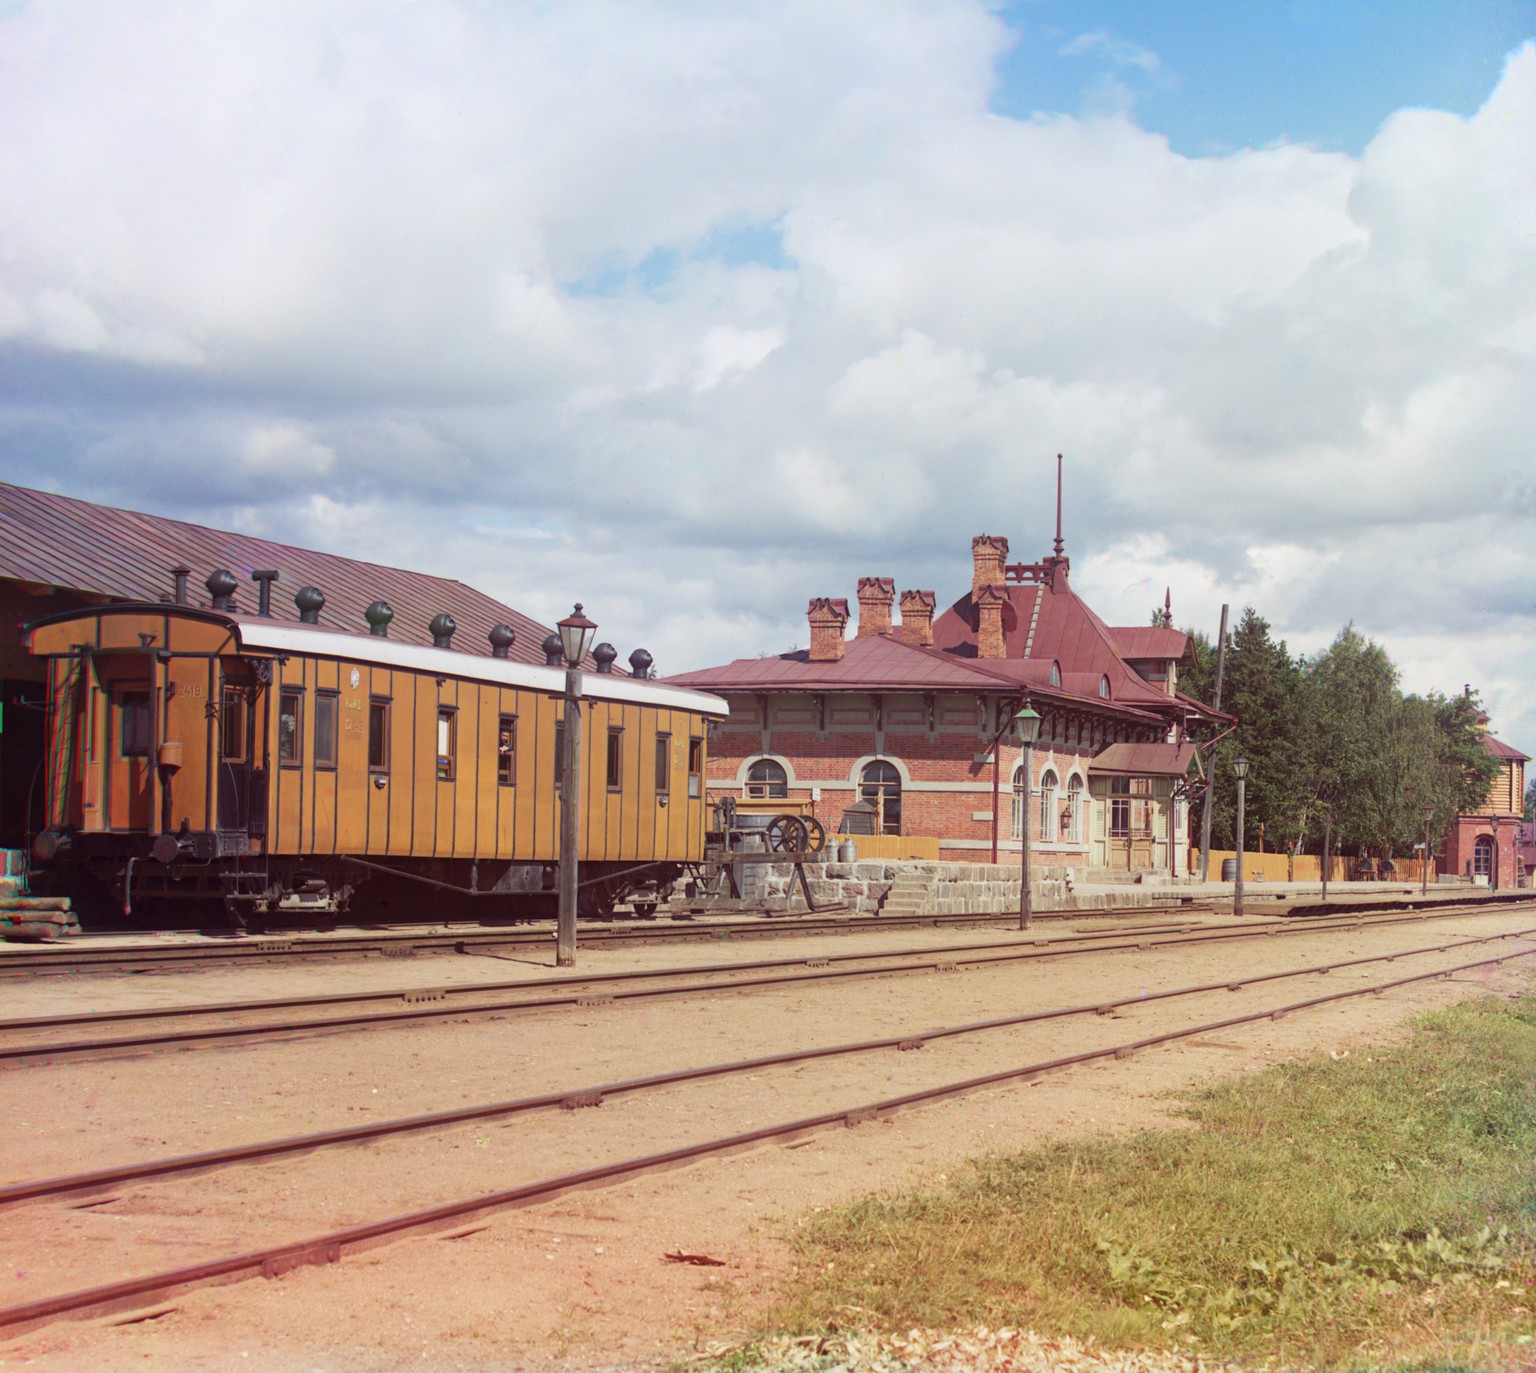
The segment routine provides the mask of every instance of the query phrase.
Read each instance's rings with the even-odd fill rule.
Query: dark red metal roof
[[[1529,756],[1498,739],[1486,733],[1483,737],[1483,744],[1486,750],[1493,756],[1501,760],[1529,761]]]
[[[1182,777],[1186,774],[1196,751],[1194,743],[1115,743],[1108,746],[1091,761],[1089,770],[1094,773],[1136,776],[1165,776]]]
[[[1002,616],[1006,659],[1060,664],[1063,682],[1070,694],[1098,700],[1098,681],[1106,674],[1110,680],[1110,699],[1116,704],[1166,713],[1177,699],[1141,678],[1124,660],[1112,630],[1066,585],[1057,590],[1044,583],[1007,584]],[[935,648],[975,660],[978,615],[968,593],[934,621]],[[986,667],[996,667],[1000,660],[981,660]]]
[[[431,645],[430,620],[444,611],[458,624],[453,646],[462,652],[490,652],[487,636],[492,626],[505,621],[517,634],[508,656],[523,663],[543,664],[541,645],[552,629],[458,581],[291,546],[149,514],[115,509],[72,498],[0,483],[0,577],[103,596],[111,600],[154,601],[170,599],[173,567],[190,567],[188,601],[207,608],[211,598],[202,582],[216,568],[229,569],[241,583],[234,599],[240,613],[250,615],[257,606],[257,587],[249,580],[253,570],[278,569],[281,578],[273,588],[273,619],[298,621],[293,595],[304,585],[316,585],[327,598],[318,623],[338,632],[367,634],[362,610],[376,599],[386,601],[394,611],[389,637],[408,643]]]
[[[1115,645],[1124,658],[1135,660],[1150,659],[1184,661],[1190,658],[1190,637],[1183,632],[1172,628],[1147,626],[1131,627],[1114,626],[1109,628]]]
[[[835,661],[810,661],[806,650],[771,657],[739,659],[724,665],[666,677],[668,684],[712,691],[731,690],[877,691],[902,689],[933,690],[1000,691],[1012,684],[978,665],[920,648],[886,635],[872,635],[847,641],[843,657]]]

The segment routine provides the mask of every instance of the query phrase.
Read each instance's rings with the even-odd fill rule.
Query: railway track
[[[0,956],[0,979],[93,973],[171,971],[230,966],[282,966],[317,960],[533,951],[553,952],[554,926],[545,922],[523,927],[403,928],[346,934],[301,933],[257,935],[234,941],[121,945],[106,942],[122,936],[99,934],[73,937],[69,945],[9,947]],[[960,915],[860,916],[829,914],[724,919],[684,917],[634,925],[582,926],[579,939],[583,948],[617,948],[658,944],[782,938],[785,934],[838,935],[870,930],[1007,925],[1017,922],[1017,911]],[[1048,912],[1036,917],[1048,922],[1182,912],[1193,915],[1211,911],[1210,905],[1187,898],[1171,898],[1167,903]],[[194,937],[195,931],[167,932],[171,937]]]
[[[280,967],[316,961],[380,958],[412,958],[436,955],[553,952],[554,928],[546,922],[514,928],[477,926],[381,929],[344,934],[300,932],[196,943],[120,944],[122,936],[98,933],[75,937],[66,945],[0,947],[0,980],[89,974],[188,971],[214,967]],[[843,935],[878,929],[1012,927],[1016,910],[955,915],[860,916],[832,913],[724,918],[717,915],[684,916],[644,923],[582,926],[580,946],[607,949],[670,943],[701,943],[780,938],[787,933]],[[1530,899],[1529,893],[1466,899],[1456,896],[1295,903],[1276,898],[1266,913],[1292,918],[1330,918],[1344,915],[1441,907],[1477,908]],[[1218,915],[1230,904],[1171,894],[1166,901],[1140,905],[1036,912],[1036,921],[1047,926],[1067,920],[1122,919],[1138,916],[1181,915],[1193,918]],[[163,934],[179,939],[195,937],[195,931],[168,931]],[[1249,892],[1250,910],[1263,898]]]
[[[1420,923],[1480,913],[1480,906],[1437,906],[1434,910],[1369,917],[1358,915],[1314,919],[1304,924],[1282,920],[1150,926],[1066,935],[1025,935],[993,943],[777,959],[589,975],[358,992],[0,1020],[0,1065],[42,1064],[72,1058],[187,1048],[192,1046],[386,1027],[476,1016],[497,1016],[605,1003],[778,987],[798,983],[973,968],[996,963],[1229,942],[1280,935]],[[65,1039],[46,1037],[60,1031],[92,1032],[130,1023],[208,1021],[237,1021],[123,1035]],[[241,1018],[283,1011],[332,1011],[336,1014],[250,1023]]]
[[[1451,945],[1402,948],[1356,958],[1019,1014],[836,1045],[813,1046],[749,1059],[710,1064],[453,1111],[253,1144],[6,1187],[0,1194],[0,1203],[55,1201],[191,1174],[483,1120],[555,1108],[598,1105],[606,1099],[755,1073],[787,1065],[895,1050],[902,1051],[1050,1019],[1101,1016],[1126,1008],[1253,991],[1261,985],[1336,973],[1373,963],[1439,955],[1471,944],[1518,940],[1529,946],[1247,1010],[1240,1014],[1181,1021],[1144,1034],[977,1074],[930,1082],[915,1090],[857,1101],[495,1190],[123,1280],[31,1300],[0,1309],[0,1330],[11,1336],[56,1319],[135,1309],[196,1285],[278,1274],[302,1265],[334,1262],[346,1254],[413,1233],[453,1230],[496,1211],[542,1201],[576,1188],[609,1184],[653,1170],[775,1141],[788,1142],[821,1130],[865,1123],[897,1112],[1106,1059],[1120,1059],[1178,1041],[1305,1012],[1360,996],[1381,996],[1419,982],[1475,973],[1536,954],[1536,927],[1508,930]]]

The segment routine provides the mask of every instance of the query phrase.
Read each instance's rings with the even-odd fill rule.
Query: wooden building
[[[1177,691],[1178,671],[1191,652],[1187,636],[1168,626],[1117,628],[1106,625],[1072,590],[1059,528],[1053,555],[1037,563],[1009,564],[1007,539],[983,534],[973,539],[971,589],[939,614],[932,590],[896,591],[894,579],[874,575],[858,581],[856,634],[848,638],[849,600],[817,597],[807,607],[809,648],[682,674],[669,681],[725,696],[732,712],[712,742],[707,785],[713,795],[807,798],[828,830],[873,830],[877,836],[932,836],[943,860],[996,861],[1020,852],[1025,822],[1041,864],[1116,875],[1184,872],[1189,842],[1186,787],[1198,740],[1227,718]],[[1027,793],[1011,720],[1025,700],[1044,718]]]

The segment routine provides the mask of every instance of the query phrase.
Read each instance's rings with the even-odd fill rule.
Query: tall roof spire
[[[1056,531],[1054,543],[1054,556],[1058,558],[1063,556],[1064,546],[1062,531],[1062,455],[1058,453],[1057,495],[1056,510]]]

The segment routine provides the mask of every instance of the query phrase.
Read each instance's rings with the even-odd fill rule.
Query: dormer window
[[[1110,685],[1108,675],[1102,675],[1100,681],[1098,694],[1100,698],[1106,700],[1110,699]]]
[[[1061,685],[1061,674],[1059,662],[1053,661],[1050,668],[1049,681],[1050,686],[1059,688]]]

